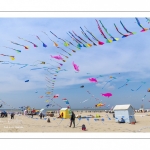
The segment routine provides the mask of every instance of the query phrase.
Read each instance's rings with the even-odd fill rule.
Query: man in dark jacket
[[[74,127],[75,129],[75,115],[73,111],[72,112],[70,120],[70,126],[69,127],[73,126],[72,125],[73,122]]]

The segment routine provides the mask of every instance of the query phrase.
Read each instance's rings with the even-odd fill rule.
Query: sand
[[[69,127],[70,121],[70,119],[65,119],[55,118],[58,117],[58,114],[55,114],[55,117],[45,117],[45,119],[41,119],[36,114],[32,119],[31,116],[15,115],[15,118],[13,119],[10,118],[10,114],[7,118],[0,118],[0,132],[50,132],[110,132],[108,133],[115,132],[123,132],[134,133],[136,132],[141,133],[146,132],[150,132],[150,112],[144,113],[135,113],[135,118],[137,122],[135,125],[127,123],[122,124],[116,123],[114,118],[112,114],[103,112],[79,112],[75,112],[76,115],[86,116],[88,115],[92,115],[96,116],[96,114],[98,114],[102,117],[96,119],[99,119],[99,121],[95,121],[94,118],[90,118],[88,122],[87,119],[82,119],[79,121],[77,117],[75,121],[76,122],[76,126],[75,128],[71,127]],[[81,127],[83,123],[84,124],[86,125],[87,131],[82,131]],[[50,123],[47,122],[46,118],[50,118]],[[108,115],[111,120],[108,119],[107,115]],[[101,121],[102,118],[104,118],[104,121]]]

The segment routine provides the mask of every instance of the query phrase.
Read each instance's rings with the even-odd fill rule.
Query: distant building
[[[129,104],[125,104],[127,105],[117,105],[113,108],[115,115],[115,120],[117,123],[119,119],[120,121],[122,117],[124,119],[126,123],[136,122],[134,115],[135,113],[134,108]]]

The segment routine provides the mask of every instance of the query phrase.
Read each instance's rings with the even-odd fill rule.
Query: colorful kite
[[[105,106],[105,104],[99,103],[94,106],[96,107],[100,107]]]
[[[37,45],[32,42],[19,37],[18,38],[30,43],[33,44],[34,47],[39,47]]]
[[[11,49],[19,53],[21,53],[21,50],[14,49],[9,47],[3,46],[6,48]]]
[[[53,104],[47,104],[46,106],[47,108]]]
[[[11,57],[10,58],[11,60],[15,60],[15,57],[13,56],[2,54],[0,54],[0,55],[5,56]]]
[[[112,94],[110,93],[105,93],[100,95],[103,95],[101,96],[107,97],[108,97],[108,98],[112,96]]]
[[[58,37],[52,32],[50,30],[51,35],[52,34],[57,38],[63,41],[64,42],[64,46],[69,46],[69,44],[65,41],[62,39]]]
[[[146,91],[149,92],[150,92],[150,88]]]
[[[67,48],[73,52],[75,53],[76,51],[69,48],[69,47],[65,47]],[[63,45],[64,44],[58,41],[60,43]]]
[[[108,32],[106,28],[104,26],[100,20],[99,20],[102,26],[105,31],[113,40],[114,41],[118,41],[119,39],[120,38],[115,38],[109,33]]]
[[[65,105],[69,105],[69,101],[66,99],[64,100],[63,101],[67,104]]]
[[[82,30],[82,34],[90,41],[94,44],[93,45],[97,46],[87,35],[81,27],[79,28]]]
[[[56,47],[62,50],[71,56],[72,55],[63,49],[59,47]]]
[[[130,35],[128,34],[124,34],[120,32],[115,24],[114,25],[115,27],[118,32],[119,33],[124,36],[121,37],[124,38]]]
[[[82,45],[80,45],[80,43],[74,38],[67,33],[69,36],[69,37],[73,39],[73,41],[74,41],[78,44],[77,47],[79,49],[81,49]]]
[[[79,40],[70,32],[69,32],[71,35],[75,40],[78,44],[77,47],[83,47],[81,46],[86,47],[88,47],[86,45]],[[83,46],[80,45],[81,43],[82,45]]]
[[[47,36],[54,44],[54,46],[58,47],[58,44],[49,38],[49,37],[45,32],[41,31],[46,35],[47,35]]]
[[[58,98],[59,96],[59,94],[57,94],[52,97],[54,98]]]
[[[22,46],[26,49],[29,49],[29,47],[23,45],[10,41],[12,43],[16,45]]]
[[[141,25],[139,20],[137,19],[139,18],[135,18],[137,22],[138,25],[142,28],[141,32],[144,32],[150,29],[146,28],[145,28]]]
[[[38,40],[42,42],[43,46],[43,47],[47,47],[47,45],[38,37],[40,36],[34,35],[31,36],[36,36]]]
[[[74,62],[72,63],[75,70],[78,71],[79,71],[79,66],[77,66]]]
[[[103,45],[105,43],[100,41],[88,30],[85,26],[86,31],[93,37],[93,39],[97,41],[99,45]]]
[[[67,40],[66,40],[68,43],[75,47],[76,47],[74,44]]]
[[[75,35],[76,36],[81,40],[86,43],[86,46],[89,47],[93,46],[84,40],[73,31],[72,31]]]
[[[111,43],[112,41],[113,40],[109,40],[104,34],[97,20],[95,19],[97,23],[98,27],[99,30],[102,35],[106,40],[107,43]]]
[[[132,32],[126,29],[122,22],[120,21],[121,24],[124,29],[127,33],[130,33],[130,35],[136,34],[136,32]]]

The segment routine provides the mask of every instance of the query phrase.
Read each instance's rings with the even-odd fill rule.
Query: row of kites
[[[47,99],[46,102],[50,102],[50,101],[54,102],[56,106],[62,107],[52,100],[55,98],[55,94],[53,97],[53,92],[57,75],[60,71],[68,71],[65,69],[61,69],[61,68],[68,57],[72,55],[70,52],[76,53],[76,51],[71,47],[77,48],[78,50],[82,48],[82,47],[87,48],[94,46],[100,45],[104,45],[105,43],[104,42],[99,40],[95,35],[85,27],[85,31],[82,27],[80,27],[82,35],[86,38],[86,40],[73,31],[67,33],[69,37],[70,37],[72,41],[64,39],[63,39],[59,37],[51,31],[50,32],[53,36],[59,40],[59,41],[56,42],[49,37],[48,34],[43,31],[42,32],[48,37],[51,42],[53,42],[54,46],[64,52],[56,52],[60,54],[58,55],[50,55],[50,61],[54,62],[60,65],[61,66],[56,66],[51,64],[44,61],[38,60],[36,61],[32,64],[27,64],[15,63],[8,61],[0,61],[2,65],[3,64],[11,64],[12,66],[17,65],[21,65],[20,69],[25,67],[30,66],[34,67],[40,65],[50,65],[47,67],[39,67],[33,68],[30,70],[35,70],[42,69],[46,70],[48,74],[45,74],[45,79],[47,83],[46,88],[45,97],[48,97],[48,101]],[[106,38],[106,43],[111,43],[114,41],[118,41],[119,39],[120,38],[116,38],[111,35],[103,24],[101,20],[97,20],[95,19],[98,29],[103,37],[105,40]],[[131,31],[128,30],[120,20],[120,24],[121,24],[123,28],[127,33],[123,33],[119,31],[119,30],[115,23],[114,26],[117,31],[122,37],[123,38],[136,34],[135,32]],[[149,30],[149,28],[143,27],[140,22],[138,18],[135,18],[138,25],[142,30],[140,32],[144,32]],[[39,46],[33,42],[20,37],[18,37],[19,39],[29,43],[33,45],[33,47],[37,48]],[[13,41],[10,41],[11,43],[25,48],[26,50],[30,47]],[[80,70],[78,65],[73,61],[72,63],[73,67],[77,74]],[[36,35],[31,35],[37,38],[42,44],[42,46],[46,48],[47,46],[40,38],[40,37]],[[21,53],[21,50],[10,47],[4,46],[5,48],[13,50],[17,52],[17,53]],[[97,79],[93,77],[87,79],[93,83],[98,83]],[[5,56],[10,57],[11,60],[15,60],[15,56],[8,55],[4,54],[0,54],[1,56]],[[106,82],[102,89],[109,83],[115,79],[117,78],[111,76],[112,79]],[[127,85],[130,80],[131,79],[127,79],[127,81],[123,85],[118,88],[119,89]],[[142,81],[142,85],[141,85],[136,89],[135,90],[131,89],[132,91],[136,91],[141,88],[143,84],[147,83]],[[113,95],[110,93],[105,93],[101,95],[104,96],[109,97]],[[95,107],[104,106],[105,104],[100,103],[95,105]],[[65,98],[62,100],[68,105],[69,105],[69,101]],[[55,106],[50,103],[46,105],[47,109],[50,106]],[[147,22],[150,23],[150,19],[146,18]],[[110,40],[103,31],[103,29],[106,33],[110,38]],[[29,82],[31,80],[27,79],[25,82]],[[45,96],[40,96],[41,99]],[[148,89],[148,92],[150,92],[150,89]],[[34,92],[38,94],[38,91]],[[102,77],[101,75],[98,77]],[[61,61],[63,62],[58,62]]]

